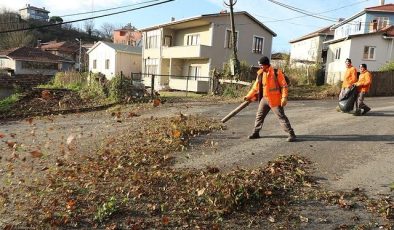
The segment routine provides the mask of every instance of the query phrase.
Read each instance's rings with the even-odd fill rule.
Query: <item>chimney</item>
[[[380,0],[380,4],[381,6],[385,4],[385,1],[384,0]]]
[[[175,17],[171,17],[171,22],[175,21]]]

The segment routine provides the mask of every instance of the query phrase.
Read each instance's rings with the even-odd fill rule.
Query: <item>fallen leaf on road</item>
[[[4,138],[5,136],[5,134],[0,133],[0,138]]]
[[[39,158],[43,156],[43,155],[39,150],[35,150],[31,152],[30,152],[33,158]]]
[[[69,145],[70,145],[75,138],[75,136],[71,134],[72,135],[68,135],[70,136],[68,137],[66,142],[68,146]]]

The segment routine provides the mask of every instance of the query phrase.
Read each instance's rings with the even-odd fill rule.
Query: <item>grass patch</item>
[[[20,99],[21,95],[22,94],[16,93],[4,99],[0,100],[0,111],[2,112],[9,111],[13,104],[17,102]]]

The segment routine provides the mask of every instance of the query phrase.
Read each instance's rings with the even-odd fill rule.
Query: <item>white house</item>
[[[351,58],[354,66],[357,67],[362,63],[367,64],[369,70],[374,71],[378,70],[381,66],[389,62],[393,61],[394,57],[393,53],[394,37],[394,27],[390,26],[394,20],[394,4],[388,4],[366,8],[361,12],[333,26],[332,29],[335,30],[334,39],[324,43],[329,46],[328,51],[326,69],[326,82],[330,84],[334,84],[342,80],[345,69],[345,62],[346,58]]]
[[[108,80],[109,80],[122,71],[125,76],[129,76],[133,73],[140,73],[142,64],[141,63],[141,47],[134,47],[127,45],[121,44],[117,44],[106,42],[101,41],[96,43],[93,47],[88,50],[87,53],[89,56],[89,71],[96,73],[101,73],[105,75]]]
[[[31,19],[43,21],[48,21],[49,17],[49,11],[44,8],[46,7],[40,8],[29,5],[31,4],[27,4],[25,8],[19,9],[19,13],[22,19],[28,20]]]
[[[13,75],[28,74],[52,75],[59,71],[63,71],[72,70],[74,62],[67,59],[42,50],[38,48],[26,47],[20,47],[18,48],[10,49],[8,50],[0,51],[0,69],[6,70],[9,74]]]
[[[233,53],[231,33],[230,16],[226,11],[221,13],[209,14],[199,16],[180,20],[172,20],[171,22],[154,26],[140,30],[143,35],[143,63],[142,72],[146,75],[145,82],[150,83],[150,75],[156,74],[155,83],[155,89],[169,88],[179,90],[185,90],[199,92],[206,92],[209,90],[210,74],[213,69],[223,69],[224,65],[229,61]],[[262,55],[271,56],[272,40],[276,34],[262,23],[247,12],[234,12],[237,53],[239,61],[244,61],[249,65],[254,65]]]
[[[326,62],[327,52],[328,46],[324,42],[331,40],[334,36],[334,31],[330,30],[331,25],[327,27],[323,28],[308,34],[296,39],[290,41],[291,46],[290,59],[290,64],[297,66],[306,66],[316,64],[322,64]]]

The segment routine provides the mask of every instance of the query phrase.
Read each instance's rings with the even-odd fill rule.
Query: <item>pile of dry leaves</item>
[[[0,117],[0,118],[15,117],[25,117],[29,116],[50,114],[54,112],[70,111],[75,111],[82,110],[86,108],[91,108],[102,105],[96,101],[88,99],[82,99],[78,92],[66,89],[38,89],[38,88],[31,91],[25,93],[23,97],[11,107],[9,111],[4,112]]]
[[[9,200],[4,191],[1,195],[9,207],[15,207],[18,211],[18,226],[48,228],[52,227],[73,228],[82,228],[105,227],[109,229],[178,228],[210,228],[214,229],[225,228],[239,228],[247,226],[263,226],[267,224],[278,224],[277,227],[296,228],[300,221],[300,216],[291,214],[291,204],[297,200],[308,199],[320,199],[350,208],[352,198],[361,196],[345,194],[318,193],[309,174],[310,164],[306,159],[296,156],[281,157],[264,167],[251,170],[239,169],[224,173],[214,166],[201,170],[173,169],[174,154],[188,147],[189,140],[195,136],[204,134],[224,127],[216,121],[201,117],[185,116],[181,114],[174,118],[153,118],[143,120],[137,130],[122,133],[105,141],[96,155],[68,160],[59,161],[56,168],[50,172],[48,177],[29,187],[24,187],[26,196],[18,200]],[[295,226],[288,225],[294,222]],[[388,211],[392,213],[389,205]]]

